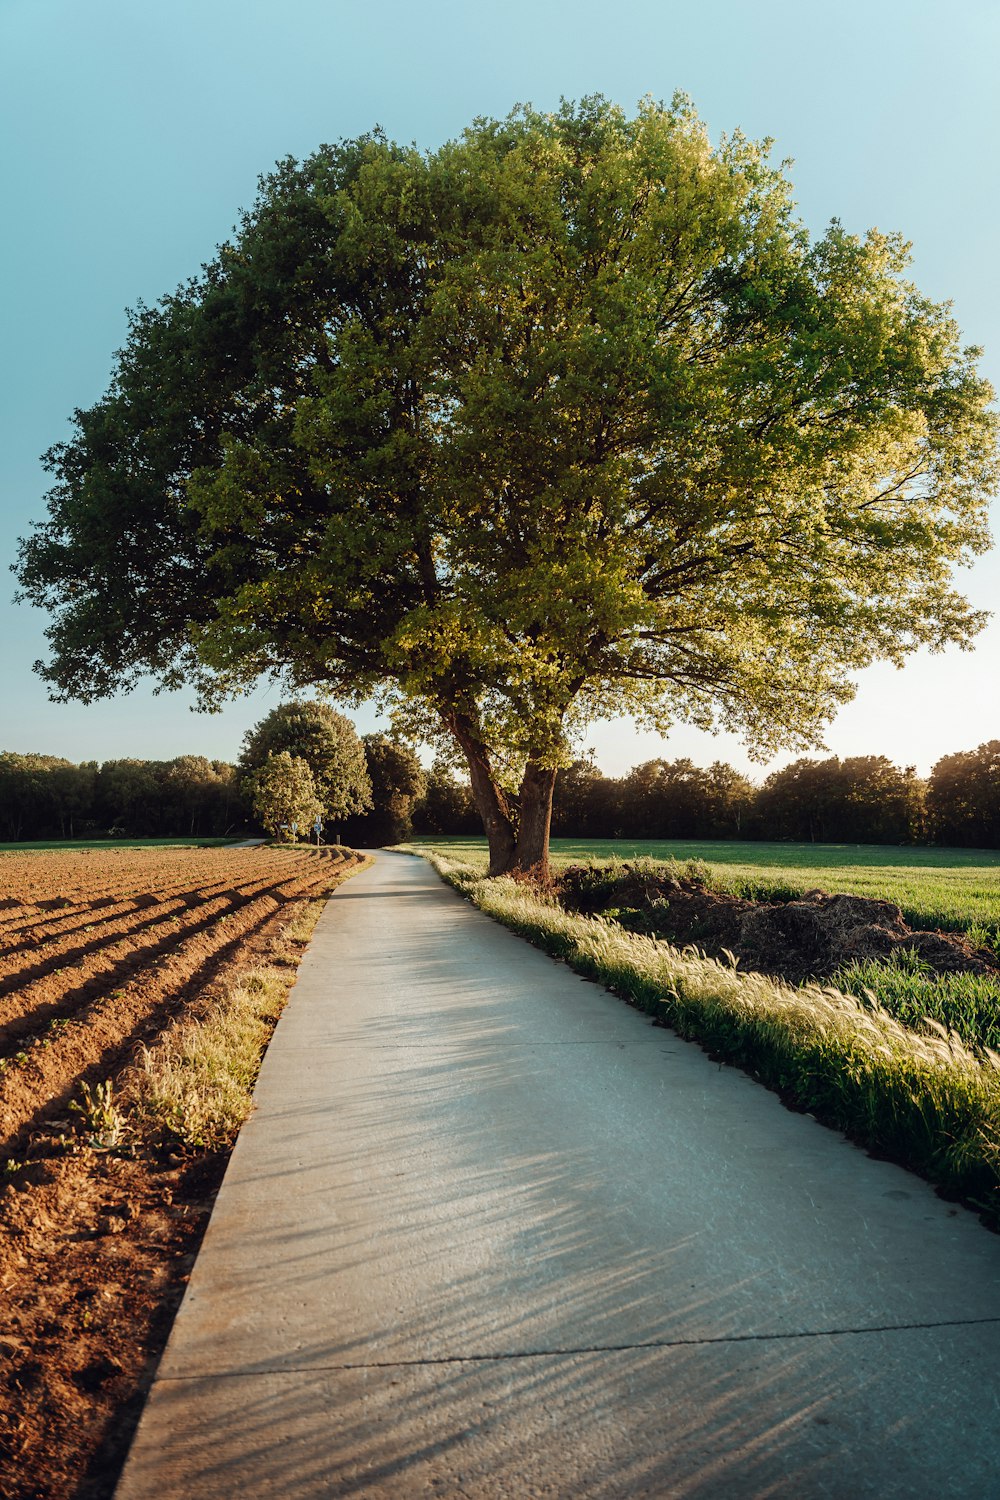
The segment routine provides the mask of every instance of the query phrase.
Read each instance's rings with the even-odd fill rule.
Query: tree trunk
[[[492,877],[507,872],[512,865],[516,843],[514,816],[506,795],[494,779],[488,753],[470,725],[456,715],[444,721],[449,729],[458,741],[465,755],[468,766],[473,797],[488,840],[490,858],[488,874]]]
[[[489,877],[507,874],[525,875],[542,883],[549,879],[549,840],[556,771],[529,757],[515,809],[494,776],[489,751],[479,735],[477,725],[460,712],[442,714],[443,722],[459,743],[466,757],[473,795],[489,845]]]
[[[547,883],[550,875],[549,858],[549,841],[556,770],[528,760],[520,790],[518,836],[510,872],[525,875],[540,883]]]

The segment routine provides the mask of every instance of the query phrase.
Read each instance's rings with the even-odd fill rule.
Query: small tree
[[[371,807],[371,789],[364,748],[350,720],[322,702],[294,700],[274,708],[244,739],[238,768],[245,778],[250,778],[263,767],[270,756],[284,752],[303,761],[309,768],[323,817],[334,824]]]
[[[371,812],[352,818],[345,833],[352,843],[381,845],[397,843],[407,839],[412,831],[412,814],[415,806],[425,793],[427,781],[426,775],[413,749],[380,733],[364,735],[363,743],[373,804]]]
[[[322,812],[322,804],[318,798],[312,773],[306,761],[284,751],[267,756],[259,770],[247,778],[246,787],[254,810],[266,830],[273,836],[288,842],[294,841],[293,823],[303,835]]]

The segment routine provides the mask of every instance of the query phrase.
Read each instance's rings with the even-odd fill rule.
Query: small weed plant
[[[85,1079],[80,1085],[80,1098],[70,1102],[69,1108],[80,1117],[91,1147],[98,1150],[113,1150],[121,1144],[126,1132],[126,1120],[114,1098],[112,1081],[107,1079],[92,1088]]]

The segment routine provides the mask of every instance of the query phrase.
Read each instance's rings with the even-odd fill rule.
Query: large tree
[[[987,546],[986,498],[994,486],[996,433],[990,395],[948,312],[906,282],[907,246],[895,235],[852,236],[835,223],[813,242],[795,217],[787,178],[762,146],[735,135],[714,148],[689,103],[642,104],[634,118],[598,98],[547,115],[523,108],[424,155],[372,135],[278,165],[231,240],[189,285],[135,316],[107,397],[76,417],[76,434],[53,450],[49,519],[24,543],[19,569],[24,596],[55,611],[46,676],[59,696],[94,699],[150,671],[169,685],[196,678],[208,702],[271,673],[348,698],[383,691],[462,750],[497,872],[545,867],[553,780],[577,728],[593,714],[629,712],[664,732],[677,718],[738,730],[759,750],[810,746],[869,662],[970,639],[983,622],[951,584],[951,568]]]

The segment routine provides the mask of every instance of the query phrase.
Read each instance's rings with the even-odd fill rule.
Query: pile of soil
[[[712,891],[696,878],[673,878],[626,866],[620,878],[594,898],[581,900],[577,891],[564,887],[558,894],[566,907],[594,914],[609,912],[627,928],[680,944],[694,944],[716,958],[728,949],[744,967],[796,982],[825,978],[848,962],[887,958],[899,950],[911,950],[935,972],[1000,973],[997,956],[954,933],[913,930],[906,924],[901,909],[891,902],[814,890],[789,901],[757,902]]]
[[[115,1081],[142,1043],[150,1047],[177,1016],[196,1010],[249,963],[287,963],[290,978],[303,948],[284,934],[311,899],[327,894],[362,862],[349,851],[170,848],[1,856],[0,865],[0,1177],[0,1500],[108,1500],[115,1484],[225,1168],[226,1154],[137,1146],[120,1151],[93,1150],[69,1106],[83,1082]]]

